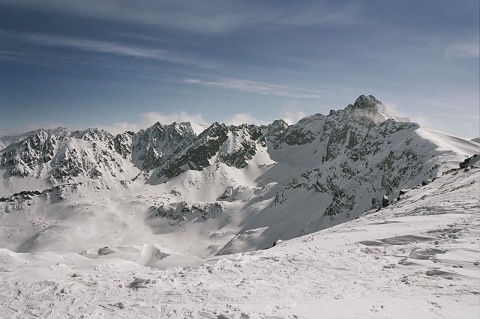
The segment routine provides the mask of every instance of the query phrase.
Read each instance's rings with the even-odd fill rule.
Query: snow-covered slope
[[[88,250],[81,253],[20,253],[0,248],[0,318],[274,318],[477,318],[480,311],[479,295],[480,279],[480,215],[478,197],[480,171],[478,157],[472,158],[427,184],[404,190],[395,202],[379,210],[370,210],[358,218],[303,237],[277,243],[274,248],[202,259],[188,254],[182,254],[155,244],[97,246],[96,250]],[[129,220],[120,216],[136,213],[125,208],[117,213],[119,221],[107,219],[100,222],[100,229],[112,221],[116,229]],[[104,211],[110,218],[116,209],[110,207]],[[231,199],[237,196],[228,192],[226,196]],[[2,219],[4,230],[6,226],[4,212]],[[48,218],[42,217],[42,222],[48,222]]]
[[[290,126],[281,119],[264,126],[248,125],[230,126],[217,122],[205,129],[189,123],[157,124],[136,133],[127,132],[115,136],[98,128],[72,132],[65,128],[37,131],[0,139],[0,302],[0,318],[50,317],[75,318],[131,318],[154,317],[175,318],[260,318],[377,317],[468,318],[478,314],[479,217],[478,186],[480,144],[422,127],[391,114],[375,97],[362,95],[352,104],[341,110],[309,116]]]
[[[105,131],[97,129],[88,129],[84,131],[70,131],[64,127],[52,130],[39,130],[25,136],[18,141],[11,144],[0,152],[0,170],[3,174],[3,182],[0,187],[0,194],[10,194],[20,191],[38,191],[58,185],[64,185],[74,183],[94,181],[98,187],[114,185],[123,180],[133,178],[138,172],[131,162],[122,157],[120,153],[115,151],[118,138]]]
[[[202,131],[190,123],[156,124],[137,133],[127,132],[115,136],[103,130],[70,131],[64,128],[34,131],[12,140],[0,153],[0,172],[3,178],[0,188],[0,241],[9,249],[21,252],[54,251],[58,252],[81,251],[105,246],[138,243],[160,244],[180,252],[206,256],[235,253],[270,247],[275,241],[295,238],[356,218],[368,210],[380,208],[396,200],[402,190],[426,183],[455,167],[467,157],[479,152],[479,144],[427,129],[393,116],[375,97],[362,95],[352,104],[327,116],[319,114],[307,117],[290,126],[280,119],[267,126],[248,125],[230,126],[217,122]]]

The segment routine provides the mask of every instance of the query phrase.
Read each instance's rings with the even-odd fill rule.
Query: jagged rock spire
[[[356,100],[354,103],[354,108],[366,109],[370,108],[374,108],[378,105],[383,103],[382,102],[378,100],[372,95],[367,95],[369,96],[364,95],[360,95]]]

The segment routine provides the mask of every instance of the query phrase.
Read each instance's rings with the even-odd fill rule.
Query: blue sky
[[[101,127],[116,132],[145,128],[155,122],[190,121],[207,124],[217,121],[238,124],[242,122],[269,123],[280,117],[294,123],[303,116],[317,113],[328,114],[330,109],[342,109],[362,94],[372,94],[400,115],[447,133],[468,138],[479,136],[479,0],[409,1],[362,0],[354,1],[261,1],[195,0],[185,1],[139,0],[135,1],[101,0],[68,1],[64,0],[0,0],[0,134],[14,134],[41,127],[67,126],[74,129]]]

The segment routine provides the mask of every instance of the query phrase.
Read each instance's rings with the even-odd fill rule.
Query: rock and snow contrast
[[[480,259],[479,162],[480,144],[426,128],[391,114],[372,96],[360,96],[354,103],[327,116],[319,114],[307,117],[292,126],[281,120],[265,126],[248,125],[232,126],[216,123],[202,129],[190,123],[156,124],[144,130],[116,135],[97,129],[71,131],[65,128],[35,131],[18,136],[0,138],[0,172],[3,176],[0,194],[0,318],[347,318],[477,318],[479,314]]]

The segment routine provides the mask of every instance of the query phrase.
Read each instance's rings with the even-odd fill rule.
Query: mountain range
[[[435,131],[394,115],[375,97],[362,95],[354,103],[327,115],[317,114],[304,118],[292,126],[279,119],[268,125],[245,124],[236,126],[217,123],[204,127],[190,123],[155,124],[138,132],[126,132],[116,135],[100,129],[73,131],[66,128],[41,129],[20,135],[0,138],[0,172],[2,179],[0,186],[0,240],[6,248],[19,252],[37,252],[48,251],[65,252],[78,251],[87,255],[101,247],[139,243],[157,243],[179,252],[203,257],[264,249],[270,247],[280,240],[286,240],[312,233],[357,218],[366,212],[381,209],[400,200],[409,189],[425,185],[455,168],[480,151],[478,143]]]

